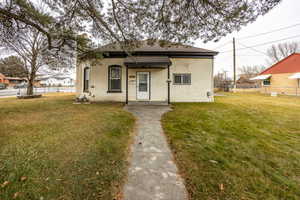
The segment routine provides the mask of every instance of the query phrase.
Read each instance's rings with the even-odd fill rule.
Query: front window
[[[179,85],[190,85],[191,83],[191,74],[174,74],[174,84]]]
[[[268,86],[271,85],[271,79],[269,78],[264,80],[263,79],[263,84],[264,86]]]
[[[90,69],[89,67],[85,67],[84,70],[84,75],[83,90],[84,92],[88,92],[89,90],[89,83],[90,73]]]
[[[108,78],[109,82],[108,89],[109,92],[121,92],[121,66],[113,65],[115,66],[110,66],[109,69],[108,73],[109,77]]]

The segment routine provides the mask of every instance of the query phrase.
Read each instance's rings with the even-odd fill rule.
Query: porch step
[[[166,101],[130,101],[129,100],[128,105],[168,105],[168,102]]]

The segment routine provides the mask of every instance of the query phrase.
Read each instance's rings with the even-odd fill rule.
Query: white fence
[[[74,93],[75,91],[75,87],[41,87],[37,88],[34,88],[34,94],[38,94],[55,93],[61,92],[70,93]],[[26,88],[21,88],[17,89],[11,88],[7,88],[9,89],[0,90],[0,97],[4,97],[15,96],[22,95],[26,94]]]

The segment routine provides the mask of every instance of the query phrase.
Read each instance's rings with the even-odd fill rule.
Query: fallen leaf
[[[20,180],[23,181],[27,180],[27,177],[26,176],[22,176]]]
[[[13,199],[16,199],[20,194],[20,192],[16,192],[13,197]]]
[[[1,186],[3,188],[9,184],[10,182],[9,181],[5,181]]]
[[[224,189],[224,185],[222,184],[220,184],[219,187],[222,192]]]

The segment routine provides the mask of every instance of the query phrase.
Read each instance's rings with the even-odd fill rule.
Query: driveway
[[[137,119],[136,135],[131,150],[132,154],[128,176],[128,180],[124,187],[124,200],[187,200],[187,193],[182,179],[178,173],[178,170],[173,160],[173,157],[163,132],[160,121],[162,114],[170,110],[169,106],[137,105],[131,105],[124,108],[132,113]]]

